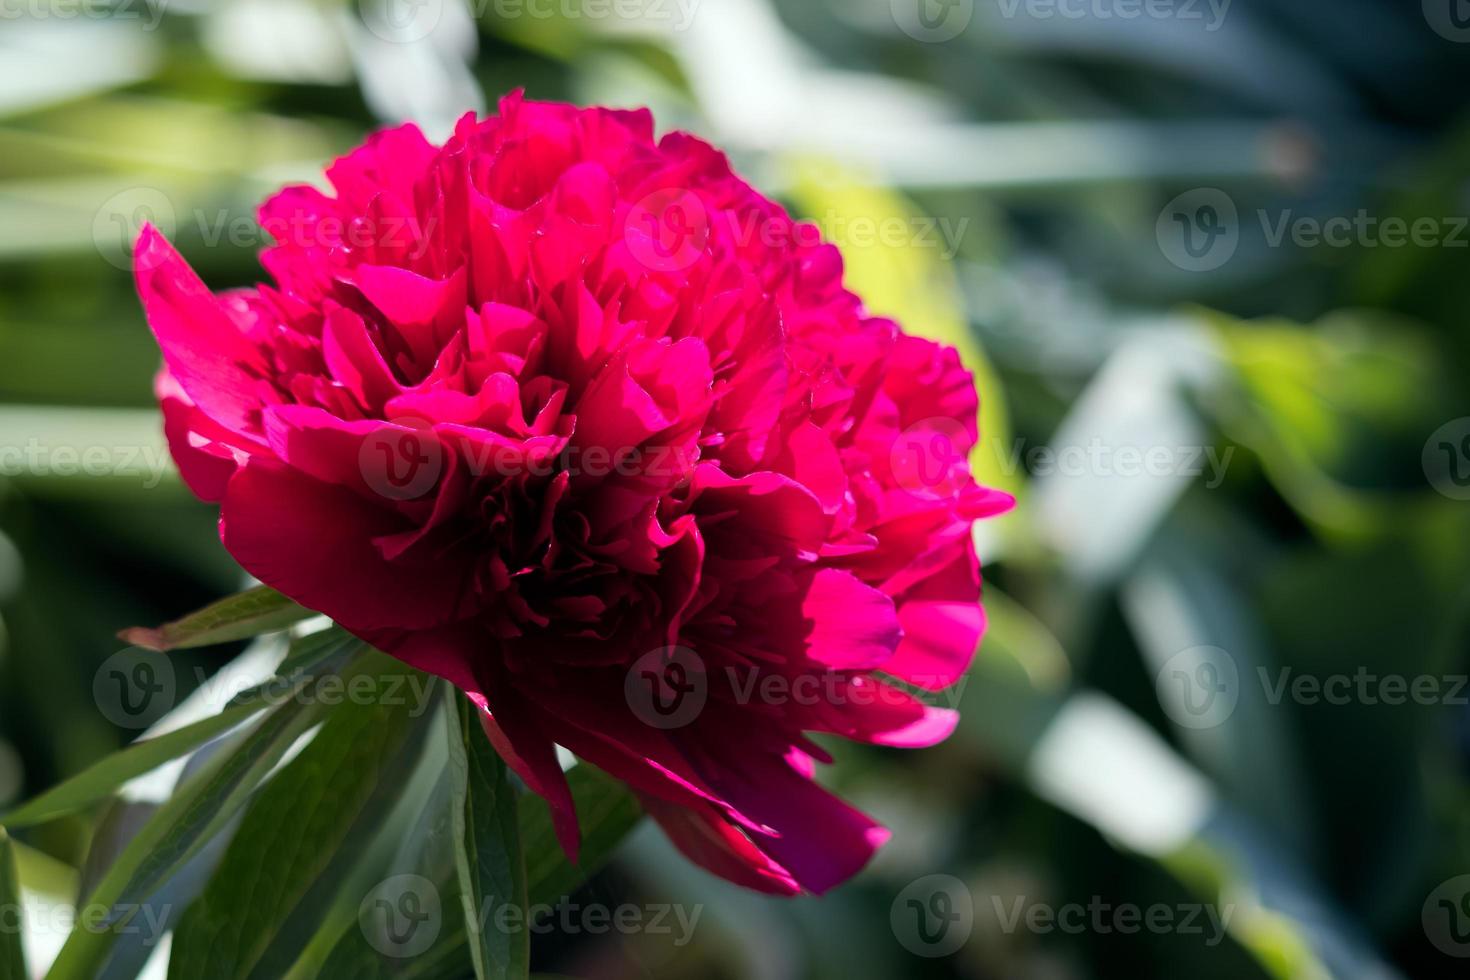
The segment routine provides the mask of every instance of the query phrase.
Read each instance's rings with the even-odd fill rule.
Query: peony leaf
[[[447,687],[453,710],[445,711],[449,732],[449,771],[457,873],[472,961],[479,980],[526,977],[529,969],[529,923],[526,919],[527,891],[526,870],[520,844],[516,796],[509,783],[504,764],[487,739],[476,717],[476,708],[461,694]]]
[[[538,795],[526,794],[520,801],[521,834],[527,863],[528,896],[533,905],[552,905],[579,887],[609,859],[616,848],[637,825],[643,814],[637,800],[625,785],[585,762],[580,762],[566,774],[575,803],[582,837],[579,864],[569,862],[556,839],[547,805]]]
[[[248,736],[234,750],[214,759],[164,804],[117,859],[89,898],[89,905],[112,909],[112,923],[139,909],[160,884],[208,842],[240,808],[301,735],[319,719],[323,709],[321,687],[325,677],[305,679],[300,690],[267,713]],[[92,978],[105,960],[115,929],[75,929],[61,950],[51,973],[53,980]],[[341,644],[360,649],[360,642],[337,633]]]
[[[264,633],[283,629],[316,614],[267,586],[259,586],[218,601],[184,617],[156,628],[134,627],[123,630],[117,635],[126,643],[158,652],[204,646],[249,638]]]
[[[352,644],[343,642],[340,634],[328,631],[299,640],[270,681],[237,694],[220,713],[172,732],[138,741],[100,761],[5,815],[2,822],[13,828],[37,825],[66,816],[103,801],[124,784],[194,750],[222,734],[248,721],[268,704],[283,682],[296,683],[308,676],[335,672],[355,649]]]
[[[20,894],[13,846],[4,828],[0,826],[0,910],[7,913],[5,922],[0,927],[0,980],[25,980],[28,976],[21,941],[24,930],[21,917],[24,913]]]
[[[246,810],[240,826],[200,899],[187,910],[176,932],[169,970],[171,980],[243,978],[250,974],[293,915],[311,913],[303,899],[328,878],[333,862],[358,835],[359,821],[403,789],[398,762],[411,741],[421,706],[401,694],[411,669],[381,654],[352,678],[374,677],[382,694],[365,703],[358,699],[334,709],[312,741],[262,789]]]

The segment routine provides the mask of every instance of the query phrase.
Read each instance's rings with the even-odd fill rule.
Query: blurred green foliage
[[[833,781],[897,832],[868,873],[828,898],[780,903],[743,893],[690,868],[645,826],[580,893],[597,902],[676,902],[705,908],[689,944],[660,934],[540,934],[530,954],[536,970],[595,977],[1430,977],[1464,973],[1433,924],[1440,885],[1470,872],[1470,709],[1466,705],[1470,506],[1463,482],[1470,359],[1464,284],[1470,269],[1470,130],[1463,111],[1470,47],[1433,28],[1429,9],[1377,0],[1164,5],[1165,15],[1125,17],[1121,0],[1047,7],[1033,2],[934,4],[929,13],[972,11],[953,37],[916,40],[910,0],[715,0],[631,4],[641,19],[609,17],[610,4],[432,0],[433,32],[395,41],[372,0],[197,0],[109,7],[67,19],[42,2],[0,28],[0,719],[0,809],[54,784],[132,738],[97,709],[92,680],[123,626],[168,621],[243,584],[213,532],[214,515],[166,473],[149,380],[158,360],[126,273],[126,235],[143,215],[159,221],[213,287],[256,280],[254,204],[282,181],[309,180],[371,127],[413,117],[441,136],[455,116],[522,85],[535,98],[653,106],[662,127],[686,126],[724,145],[749,177],[825,227],[848,255],[851,285],[910,330],[958,344],[981,380],[985,437],[976,470],[1022,499],[1016,513],[980,530],[991,630],[958,696],[963,726],[944,746],[916,754],[839,746]],[[68,899],[120,852],[117,810],[0,835],[0,895],[12,850],[22,886]],[[955,876],[974,898],[973,933],[959,953],[924,959],[899,942],[894,899],[913,881],[937,873]],[[1025,907],[1201,907],[1232,912],[1223,938],[1178,929],[1030,928],[1007,918],[1017,900]],[[1234,207],[1238,245],[1214,268],[1190,272],[1167,237],[1170,201],[1201,188],[1217,188]],[[1359,215],[1432,223],[1434,241],[1396,245],[1355,230],[1342,245],[1314,243],[1289,229]],[[1365,676],[1437,684],[1423,704],[1313,697],[1292,683]],[[1236,674],[1225,716],[1199,724],[1186,685],[1220,663]],[[222,647],[176,653],[180,683],[189,688],[235,652]],[[1118,448],[1173,452],[1165,473],[1127,477]],[[860,240],[862,223],[907,230],[895,243]],[[347,962],[357,951],[309,948],[302,963]],[[467,953],[441,975],[469,975]],[[107,463],[82,473],[88,449]]]

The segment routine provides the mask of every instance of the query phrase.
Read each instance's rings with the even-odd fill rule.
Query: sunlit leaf
[[[477,977],[481,980],[504,980],[526,976],[529,965],[529,923],[526,919],[526,871],[519,838],[516,797],[508,781],[505,765],[490,744],[478,720],[474,706],[464,696],[446,687],[453,711],[445,711],[449,732],[450,807],[455,841],[455,858],[467,937]]]
[[[244,639],[285,628],[316,614],[267,586],[258,586],[214,603],[177,620],[155,628],[133,627],[119,632],[119,638],[130,644],[157,651],[190,648]]]

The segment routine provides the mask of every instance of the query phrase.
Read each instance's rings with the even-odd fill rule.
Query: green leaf
[[[125,783],[185,754],[248,720],[284,691],[283,685],[296,685],[308,676],[335,671],[354,649],[351,643],[344,643],[340,633],[326,631],[299,640],[271,680],[237,694],[220,713],[175,731],[138,742],[95,763],[87,769],[5,815],[2,822],[13,828],[37,825],[68,815],[103,801]]]
[[[316,614],[278,592],[265,586],[258,586],[211,604],[180,619],[155,628],[133,627],[119,632],[119,638],[132,645],[160,652],[204,646],[249,638],[264,633],[283,629]]]
[[[250,806],[203,895],[185,914],[175,935],[169,975],[172,980],[243,978],[249,974],[351,836],[354,825],[376,793],[414,727],[415,706],[410,698],[390,695],[413,670],[382,655],[371,657],[371,676],[378,678],[383,695],[367,703],[347,703],[335,709],[308,746],[265,786]]]
[[[12,827],[25,827],[43,823],[74,813],[104,800],[125,783],[191,751],[248,719],[254,712],[243,704],[165,735],[140,741],[99,761],[80,773],[3,816],[4,823]]]
[[[579,762],[567,775],[577,812],[582,837],[579,864],[573,865],[567,858],[556,838],[547,804],[538,796],[529,793],[521,797],[519,819],[527,869],[528,898],[533,905],[553,904],[579,887],[608,861],[617,847],[639,822],[643,813],[635,797],[623,784],[587,763]]]
[[[287,975],[285,980],[306,980],[318,977],[399,978],[462,976],[471,969],[463,924],[457,920],[445,923],[424,952],[417,953],[420,937],[389,933],[387,920],[377,917],[383,911],[361,900],[350,903],[350,914],[337,922],[337,930],[312,942],[327,949],[320,957],[310,947]],[[406,831],[400,834],[393,858],[380,871],[385,882],[410,875],[427,882],[441,895],[441,907],[457,900],[457,873],[448,758],[450,739],[430,741],[421,772],[432,772],[435,777],[429,788],[409,789],[417,806]],[[454,712],[452,699],[437,699],[444,715]]]
[[[0,980],[27,980],[28,976],[21,941],[24,930],[21,918],[23,912],[13,847],[5,829],[0,826],[0,912],[11,912],[0,925]]]
[[[186,783],[156,813],[113,864],[90,898],[88,904],[112,909],[114,920],[126,910],[136,910],[170,874],[177,870],[222,828],[301,735],[311,727],[322,713],[320,690],[324,677],[307,679],[298,695],[287,699],[266,714],[253,731],[232,751],[222,754]],[[90,980],[103,963],[114,936],[113,929],[74,930],[58,956],[51,975],[52,980]],[[343,644],[360,648],[360,642],[337,634]]]
[[[461,692],[445,685],[454,710],[445,712],[449,730],[449,768],[456,865],[472,961],[479,980],[526,977],[529,969],[529,924],[526,920],[527,888],[525,864],[520,846],[516,796],[508,781],[505,766],[490,744],[476,717],[476,709]],[[503,915],[510,908],[509,927]]]

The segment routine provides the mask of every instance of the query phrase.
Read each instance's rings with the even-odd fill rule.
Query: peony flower
[[[984,626],[971,524],[1010,505],[1007,495],[976,487],[964,461],[977,438],[975,390],[955,351],[905,334],[843,287],[840,253],[734,175],[721,152],[683,132],[655,141],[651,114],[528,102],[514,93],[485,121],[466,116],[441,148],[410,125],[378,133],[326,171],[336,196],[290,186],[262,205],[259,221],[277,242],[261,255],[271,283],[215,297],[155,230],[145,227],[135,249],[138,292],[165,359],[157,384],[172,453],[189,488],[219,505],[222,544],[255,577],[408,664],[451,680],[475,702],[491,742],[528,787],[549,801],[560,841],[575,860],[578,822],[555,748],[558,744],[628,783],[679,850],[717,875],[771,893],[823,892],[859,871],[888,832],[813,781],[814,763],[831,761],[812,732],[886,746],[928,747],[949,735],[957,716],[909,693],[942,690],[966,670]]]

